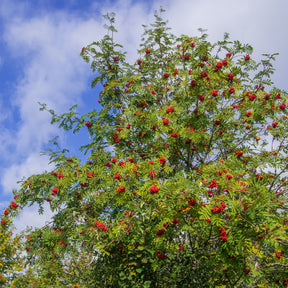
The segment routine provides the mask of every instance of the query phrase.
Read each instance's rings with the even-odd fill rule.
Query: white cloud
[[[40,151],[43,144],[47,144],[49,139],[60,132],[55,125],[50,125],[50,115],[46,112],[40,112],[38,102],[46,103],[49,108],[55,109],[57,113],[62,113],[75,103],[81,104],[81,95],[89,87],[87,81],[89,74],[89,67],[79,56],[82,46],[93,41],[93,37],[99,26],[95,20],[89,20],[69,19],[69,15],[55,16],[51,14],[42,17],[27,19],[22,17],[7,23],[4,36],[12,54],[17,59],[26,59],[23,63],[23,76],[16,84],[16,88],[10,100],[20,119],[13,130],[2,129],[1,133],[1,153],[10,164],[1,175],[1,184],[4,192],[8,192],[15,187],[16,181],[23,177],[47,167],[47,160],[40,156]]]
[[[21,231],[22,231],[28,227],[33,227],[38,228],[42,227],[46,225],[50,222],[52,217],[55,213],[52,213],[50,209],[49,204],[45,203],[43,206],[45,212],[41,215],[38,214],[38,205],[35,204],[30,207],[25,207],[19,216],[18,216],[14,219],[13,226],[16,228],[14,232],[15,234],[20,232]]]
[[[0,204],[0,211],[4,210],[7,206],[8,208],[8,206],[10,202],[8,201],[1,201]]]
[[[207,32],[211,41],[223,40],[224,32],[229,32],[232,40],[240,40],[241,42],[251,44],[254,48],[255,55],[259,56],[264,53],[273,53],[278,52],[280,53],[275,64],[276,72],[273,77],[276,85],[283,89],[287,89],[288,85],[284,75],[287,75],[288,59],[286,49],[288,43],[286,38],[283,35],[283,28],[287,26],[288,20],[285,14],[288,8],[288,2],[279,0],[272,2],[268,0],[258,0],[252,1],[248,0],[238,1],[223,0],[215,1],[211,0],[197,1],[191,1],[180,0],[176,1],[169,1],[170,5],[165,15],[169,20],[169,24],[173,29],[173,33],[177,34],[198,35],[197,28],[209,29]]]
[[[149,2],[139,1],[126,0],[122,1],[107,1],[100,4],[96,2],[93,9],[99,9],[103,15],[111,11],[116,11],[116,27],[119,31],[115,36],[118,41],[125,46],[124,48],[128,52],[128,61],[135,60],[137,55],[136,49],[138,49],[141,37],[143,31],[142,24],[148,24],[154,21],[153,15],[155,10],[159,10],[161,5],[166,11],[162,15],[164,20],[168,20],[168,26],[172,28],[172,33],[177,35],[186,34],[190,36],[199,36],[198,28],[208,29],[209,41],[215,41],[222,40],[225,32],[229,33],[232,40],[240,40],[241,42],[251,44],[254,48],[254,55],[258,58],[264,53],[280,53],[275,64],[276,71],[273,77],[276,86],[282,89],[288,89],[288,85],[286,79],[288,63],[286,48],[288,44],[287,38],[283,37],[283,28],[288,26],[288,20],[285,14],[288,8],[288,2],[279,0],[274,1],[272,5],[271,0],[254,0],[256,1],[245,0],[241,1],[221,0],[217,1],[213,0],[194,1],[180,0],[176,1],[168,0],[161,0]]]
[[[48,161],[47,157],[41,156],[43,157],[39,157],[39,155],[38,150],[37,152],[29,154],[30,155],[18,164],[16,163],[13,164],[9,167],[3,172],[2,180],[2,184],[4,188],[4,193],[9,194],[13,191],[11,190],[14,189],[20,188],[21,187],[17,184],[17,180],[18,181],[33,174],[37,174],[45,171],[46,170],[52,170],[53,166],[52,165],[48,165]]]

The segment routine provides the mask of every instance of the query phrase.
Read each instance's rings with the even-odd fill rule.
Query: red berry
[[[87,121],[85,124],[87,128],[91,128],[92,127],[91,123]]]

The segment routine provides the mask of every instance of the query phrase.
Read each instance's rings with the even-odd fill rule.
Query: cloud
[[[9,110],[5,109],[5,107],[3,101],[4,100],[1,100],[2,97],[3,99],[3,95],[0,95],[0,110],[1,111],[3,112],[0,115],[0,128],[2,128],[3,130],[2,122],[8,118],[9,118],[9,117],[11,114]]]
[[[50,124],[50,113],[39,111],[38,102],[46,103],[49,108],[55,109],[57,114],[66,112],[67,108],[75,104],[82,104],[81,95],[87,91],[90,85],[87,80],[90,74],[87,64],[78,56],[82,46],[93,41],[99,26],[97,21],[92,19],[83,20],[77,18],[70,19],[68,14],[48,14],[42,17],[36,17],[29,19],[20,16],[6,23],[4,37],[12,56],[19,61],[23,59],[21,76],[16,85],[14,92],[9,98],[14,111],[14,126],[3,128],[0,134],[1,153],[6,164],[5,170],[1,174],[1,183],[3,191],[7,194],[15,185],[16,181],[25,176],[48,167],[47,160],[40,156],[40,149],[55,135],[60,134],[64,142],[63,133]],[[0,115],[5,116],[4,106],[0,106]]]
[[[273,78],[276,85],[283,89],[287,89],[288,85],[284,78],[287,75],[288,59],[286,55],[287,40],[283,35],[283,27],[287,26],[287,21],[286,12],[288,8],[288,2],[279,0],[272,3],[268,0],[262,0],[248,1],[250,0],[236,1],[221,0],[217,1],[210,0],[198,1],[191,1],[180,0],[176,1],[169,1],[169,7],[165,14],[165,18],[169,20],[168,26],[173,27],[172,32],[179,35],[184,34],[195,36],[199,35],[197,28],[208,29],[209,41],[217,41],[223,39],[224,32],[228,32],[232,40],[240,40],[241,42],[251,44],[254,48],[254,54],[258,57],[265,53],[272,53],[279,52],[275,66],[277,70]]]
[[[48,224],[55,213],[52,213],[50,209],[49,204],[45,203],[43,206],[45,212],[41,215],[37,213],[39,208],[37,204],[33,205],[30,207],[25,207],[19,216],[18,216],[14,219],[13,226],[16,228],[14,232],[15,234],[20,232],[24,230],[28,227],[40,228]]]
[[[8,201],[1,201],[0,204],[0,211],[4,210],[7,206],[8,208],[8,206],[10,202]]]
[[[276,71],[272,78],[276,86],[287,90],[288,86],[287,82],[285,78],[287,74],[288,58],[286,55],[287,40],[283,35],[283,27],[287,26],[287,18],[285,14],[288,8],[288,2],[277,0],[271,5],[271,0],[258,0],[252,1],[248,0],[238,1],[222,0],[216,1],[212,0],[194,1],[181,0],[175,1],[169,0],[147,1],[139,1],[126,0],[122,1],[107,1],[100,4],[95,1],[94,8],[101,11],[101,14],[105,14],[110,11],[116,11],[116,27],[118,31],[115,36],[116,40],[125,45],[124,48],[128,53],[128,59],[130,62],[135,61],[141,38],[144,31],[142,25],[154,22],[153,13],[162,6],[167,11],[162,14],[163,20],[168,20],[168,26],[172,28],[171,32],[176,35],[185,34],[191,36],[199,36],[198,28],[206,29],[209,36],[208,40],[214,42],[222,40],[225,32],[229,33],[232,40],[240,40],[241,42],[251,44],[254,48],[254,57],[260,60],[262,53],[280,53],[275,64]]]
[[[2,184],[4,188],[4,193],[9,194],[15,189],[20,188],[20,185],[16,182],[22,179],[27,177],[33,174],[38,174],[46,170],[53,169],[53,165],[48,165],[48,160],[45,156],[39,157],[38,151],[30,154],[22,163],[22,160],[19,164],[15,163],[6,169],[5,170],[2,179]]]

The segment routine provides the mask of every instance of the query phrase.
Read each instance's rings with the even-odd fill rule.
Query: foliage
[[[287,109],[287,93],[273,87],[270,77],[273,72],[272,62],[277,54],[267,55],[258,63],[251,58],[252,47],[230,39],[226,33],[224,39],[214,44],[207,41],[207,36],[202,30],[199,37],[178,36],[171,35],[165,21],[156,12],[154,24],[146,26],[139,52],[140,57],[133,66],[127,63],[121,45],[114,42],[114,14],[106,14],[108,34],[102,39],[82,49],[81,55],[97,74],[91,86],[103,84],[103,91],[99,94],[101,110],[81,115],[75,112],[76,105],[67,113],[60,115],[51,110],[52,122],[67,130],[89,129],[90,142],[80,149],[87,154],[87,161],[82,164],[79,158],[68,155],[66,150],[49,152],[51,161],[56,167],[54,171],[31,176],[24,182],[7,211],[7,215],[2,214],[1,237],[1,281],[14,287],[224,287],[275,287],[287,285],[287,188]],[[46,201],[55,215],[49,224],[41,228],[31,229],[7,241],[13,217],[24,207],[38,202],[41,212]]]

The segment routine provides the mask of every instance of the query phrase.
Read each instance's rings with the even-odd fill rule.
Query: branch
[[[273,264],[262,266],[262,269],[267,268],[280,267],[278,266],[283,267],[288,267],[288,264],[277,263],[273,263]]]

